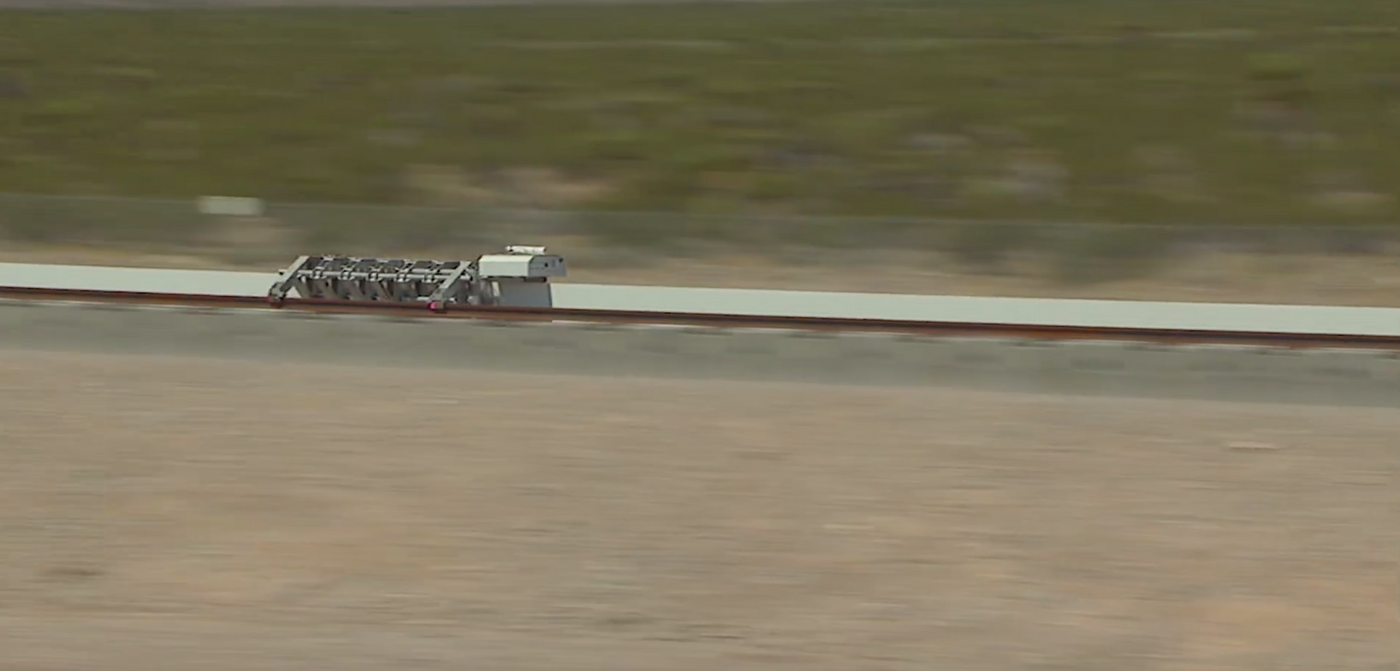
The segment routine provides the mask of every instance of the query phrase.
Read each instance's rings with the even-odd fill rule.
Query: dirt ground
[[[510,375],[0,351],[0,668],[9,671],[148,671],[152,669],[419,669],[708,671],[712,669],[1213,671],[1269,669],[1393,671],[1400,656],[1396,559],[1400,538],[1398,412],[826,387]]]

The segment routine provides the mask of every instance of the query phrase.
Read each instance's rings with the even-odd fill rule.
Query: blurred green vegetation
[[[1395,0],[1056,0],[945,0],[928,2],[475,9],[5,12],[0,23],[0,191],[185,197],[214,193],[282,200],[656,211],[777,216],[802,214],[1094,222],[1365,223],[1400,221],[1400,3]],[[976,258],[989,233],[973,233],[958,244]],[[1147,243],[1114,242],[1133,256]]]

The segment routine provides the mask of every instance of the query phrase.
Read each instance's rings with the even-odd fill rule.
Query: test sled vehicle
[[[500,253],[483,255],[472,261],[448,261],[338,256],[302,256],[281,272],[268,291],[268,301],[278,307],[294,293],[298,298],[329,301],[418,303],[435,312],[445,311],[454,306],[532,305],[548,304],[548,279],[566,275],[565,259],[546,253],[545,247],[512,245]]]

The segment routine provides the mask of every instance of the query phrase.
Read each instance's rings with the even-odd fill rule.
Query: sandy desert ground
[[[712,669],[1214,671],[1268,669],[1393,671],[1400,656],[1396,559],[1400,538],[1400,412],[1064,398],[932,391],[477,374],[466,370],[404,370],[0,351],[0,669],[19,671],[148,671],[152,669],[419,669],[708,671]]]

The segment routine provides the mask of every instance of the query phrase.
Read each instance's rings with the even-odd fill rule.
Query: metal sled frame
[[[280,277],[269,290],[268,297],[273,304],[280,304],[294,291],[303,299],[352,301],[427,302],[430,308],[444,307],[449,304],[474,302],[476,276],[473,262],[399,259],[386,259],[340,256],[301,256],[290,266],[279,273]]]

